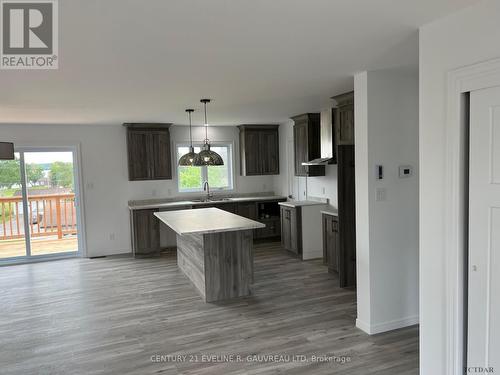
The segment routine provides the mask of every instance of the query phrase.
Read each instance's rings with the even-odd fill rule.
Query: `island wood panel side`
[[[203,247],[203,234],[188,234],[186,235],[177,235],[177,263],[182,272],[188,277],[198,290],[204,299],[206,300],[205,275],[205,259]]]
[[[250,287],[253,282],[253,230],[245,230],[243,231],[238,231],[204,234],[205,263],[206,302],[211,302],[250,295]]]

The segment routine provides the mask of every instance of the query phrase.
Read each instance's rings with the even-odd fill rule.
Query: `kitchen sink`
[[[209,199],[209,201],[214,202],[226,201],[230,201],[233,199],[225,197],[221,198],[215,197],[215,198],[213,197]]]
[[[205,199],[195,199],[191,200],[191,202],[198,203],[204,203],[217,202],[221,202],[230,201],[233,199],[229,198],[225,198],[227,197],[222,198],[216,197],[211,197],[213,198]]]

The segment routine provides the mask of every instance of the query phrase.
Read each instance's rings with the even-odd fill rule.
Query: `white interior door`
[[[470,99],[470,156],[469,201],[469,255],[468,320],[467,367],[495,368],[500,373],[500,86],[471,92]]]

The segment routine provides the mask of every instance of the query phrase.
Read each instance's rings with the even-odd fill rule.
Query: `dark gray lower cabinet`
[[[326,214],[322,214],[323,232],[323,258],[324,264],[328,266],[328,272],[333,273],[337,273],[339,270],[339,232],[338,217]]]
[[[183,209],[197,209],[214,207],[254,220],[264,223],[267,227],[254,230],[254,239],[279,239],[281,230],[278,202],[286,199],[275,200],[258,202],[259,201],[241,202],[211,202],[189,206],[184,206],[175,208],[176,210]],[[157,255],[161,252],[160,233],[160,221],[153,215],[160,209],[140,209],[130,211],[132,239],[132,247],[134,256],[152,256]]]
[[[254,238],[259,239],[276,238],[280,236],[281,228],[280,224],[280,220],[279,216],[274,218],[264,219],[260,219],[258,220],[267,226],[264,228],[260,228],[255,230]]]
[[[133,235],[132,238],[133,252],[134,256],[147,256],[158,255],[160,252],[160,224],[158,219],[153,215],[160,210],[156,209],[145,209],[143,210],[136,210],[132,211],[132,231]]]
[[[242,202],[237,204],[237,214],[252,220],[257,220],[257,203],[255,202]]]
[[[236,214],[237,212],[237,204],[235,203],[223,203],[221,204],[216,204],[214,207],[218,208],[225,211]]]
[[[302,251],[301,222],[301,211],[300,207],[295,207],[281,206],[281,242],[283,247],[287,250],[292,252],[297,255],[301,255]]]

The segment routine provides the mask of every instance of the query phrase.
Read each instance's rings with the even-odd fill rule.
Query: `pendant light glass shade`
[[[194,166],[194,162],[198,154],[195,153],[194,150],[193,146],[190,146],[189,149],[190,150],[189,153],[183,155],[179,160],[178,165],[181,166]]]
[[[206,165],[213,166],[219,166],[224,165],[223,159],[219,154],[215,152],[210,149],[210,143],[206,140],[202,150],[196,157],[193,164],[195,166],[202,166]]]
[[[189,119],[190,143],[189,152],[181,157],[179,160],[178,165],[181,166],[193,166],[196,158],[198,154],[195,153],[192,141],[192,126],[191,115],[193,111],[194,113],[194,109],[186,109],[186,113],[188,111]]]
[[[210,142],[208,138],[208,127],[206,106],[210,101],[210,99],[203,99],[200,101],[204,104],[205,120],[205,125],[206,137],[204,141],[203,149],[195,158],[193,164],[195,166],[221,166],[225,164],[222,158],[219,154],[215,152],[210,149]]]

